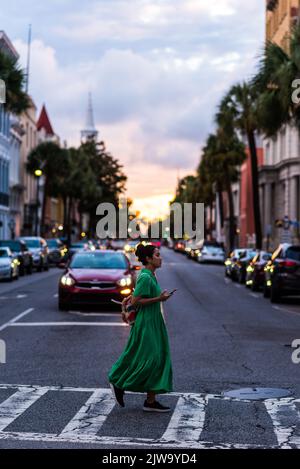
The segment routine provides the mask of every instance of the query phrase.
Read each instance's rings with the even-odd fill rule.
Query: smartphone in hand
[[[177,289],[175,289],[173,290],[168,294],[173,295],[174,293],[175,291],[176,293]]]

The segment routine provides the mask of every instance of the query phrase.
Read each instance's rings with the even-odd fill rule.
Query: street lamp
[[[39,201],[39,195],[40,183],[39,185],[40,178],[43,174],[41,169],[36,169],[34,172],[35,178],[36,176],[37,183],[36,202],[36,207],[35,226],[35,236],[38,236],[38,226],[39,218],[38,214],[40,202]]]

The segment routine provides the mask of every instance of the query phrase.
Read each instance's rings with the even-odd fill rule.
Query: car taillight
[[[290,268],[298,266],[296,265],[298,264],[294,261],[286,260],[287,261],[283,261],[279,262],[279,267],[284,268]]]

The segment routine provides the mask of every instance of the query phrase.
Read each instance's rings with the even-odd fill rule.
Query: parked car
[[[195,240],[191,239],[186,242],[185,248],[185,252],[188,258],[195,259],[196,261],[198,255],[200,251],[199,246],[199,242],[198,242]]]
[[[8,247],[17,258],[19,262],[19,275],[23,276],[26,272],[28,274],[32,274],[33,265],[33,261],[32,254],[29,250],[25,242],[21,240],[0,240],[0,247]]]
[[[82,251],[91,251],[92,249],[92,248],[91,244],[87,241],[77,241],[79,242],[72,243],[69,248],[68,257],[71,258],[72,258],[75,253]]]
[[[283,296],[290,295],[300,295],[300,245],[284,244],[280,244],[280,245],[273,254],[271,260],[266,264],[265,270],[264,297],[271,297],[271,302],[275,303],[280,301]]]
[[[49,252],[48,256],[49,264],[54,265],[58,265],[67,261],[68,250],[64,244],[60,241],[60,239],[54,238],[46,239],[46,240]]]
[[[58,306],[60,310],[67,310],[73,305],[88,305],[111,304],[112,299],[120,301],[131,294],[134,286],[134,279],[133,270],[128,259],[124,253],[110,250],[103,250],[101,251],[84,251],[76,253],[71,260],[67,269],[60,279],[59,284],[59,295]]]
[[[128,240],[125,245],[124,248],[125,252],[128,253],[134,253],[140,241],[138,240]]]
[[[229,255],[227,259],[225,261],[225,276],[230,277],[231,279],[232,273],[232,268],[234,264],[240,256],[246,250],[244,249],[234,249]]]
[[[197,255],[197,259],[199,263],[203,263],[207,262],[214,263],[219,263],[224,264],[225,258],[225,253],[224,249],[220,246],[216,245],[206,245],[199,249],[199,253]]]
[[[40,272],[43,270],[48,270],[49,268],[48,252],[49,252],[46,240],[40,237],[22,237],[17,239],[23,241],[24,241],[32,254],[33,263],[33,267],[34,267]]]
[[[173,249],[174,249],[175,253],[176,252],[184,253],[185,251],[186,241],[184,240],[175,240]]]
[[[152,239],[154,240],[150,240],[150,244],[158,248],[159,250],[161,247],[161,243],[162,245],[161,241],[157,239]]]
[[[265,274],[264,270],[268,262],[272,258],[272,254],[265,251],[259,251],[250,262],[247,267],[246,272],[246,286],[253,289],[251,291],[257,291],[263,288],[264,284]]]
[[[111,248],[109,249],[112,249],[116,251],[123,251],[127,242],[125,239],[112,239],[111,242]]]
[[[6,279],[10,281],[14,279],[18,279],[19,275],[19,262],[17,256],[13,254],[9,247],[1,247],[0,250],[0,279]]]
[[[245,249],[235,261],[232,266],[231,271],[231,276],[232,280],[237,281],[242,284],[244,284],[246,280],[246,270],[251,260],[256,256],[257,252],[256,250],[250,249]]]

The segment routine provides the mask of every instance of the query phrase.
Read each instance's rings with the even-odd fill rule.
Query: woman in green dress
[[[161,267],[162,261],[159,249],[152,245],[139,244],[136,250],[136,255],[145,268],[140,272],[133,295],[123,302],[129,301],[134,305],[138,305],[138,311],[135,322],[132,326],[127,344],[122,354],[109,372],[109,381],[115,398],[119,405],[124,406],[123,398],[125,390],[135,392],[147,392],[147,398],[144,403],[143,411],[154,412],[167,412],[171,409],[162,405],[155,400],[156,394],[172,392],[172,368],[167,331],[161,311],[160,303],[169,299],[172,295],[166,291],[162,292],[155,275],[156,269]]]

